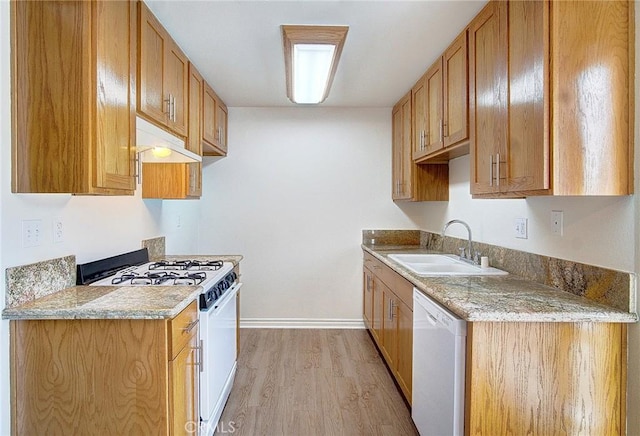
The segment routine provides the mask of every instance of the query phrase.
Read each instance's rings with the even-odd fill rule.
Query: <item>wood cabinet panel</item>
[[[227,134],[228,110],[224,103],[211,87],[205,81],[204,88],[203,114],[204,130],[203,137],[205,142],[204,155],[226,155],[227,151]]]
[[[198,337],[197,328],[191,333],[188,341],[179,352],[173,361],[169,362],[170,382],[171,414],[171,427],[173,435],[179,435],[187,433],[187,429],[192,428],[200,422],[199,409],[199,386]]]
[[[626,327],[622,324],[592,323],[503,323],[471,323],[467,333],[467,434],[474,435],[507,434],[543,434],[547,435],[578,434],[625,435],[624,405],[625,401]]]
[[[469,27],[470,120],[471,129],[470,133],[471,177],[471,194],[491,193],[495,190],[494,185],[499,185],[499,180],[505,176],[499,173],[499,166],[495,159],[503,160],[506,145],[507,135],[507,44],[506,34],[507,28],[507,2],[492,1],[474,18]]]
[[[412,139],[413,150],[412,157],[415,162],[426,155],[426,142],[428,126],[427,113],[427,109],[428,95],[425,74],[414,86],[411,91],[412,99],[412,121],[413,141]]]
[[[413,309],[400,301],[396,304],[397,336],[397,356],[396,379],[410,405],[412,402],[412,381],[413,349]]]
[[[446,51],[443,56],[443,116],[444,120],[443,127],[443,147],[450,147],[469,139],[469,129],[468,114],[469,110],[468,87],[469,78],[468,73],[468,50],[467,31],[465,30],[456,39]]]
[[[412,130],[412,99],[410,91],[395,105],[392,111],[392,196],[392,200],[425,201],[431,200],[438,201],[448,201],[448,165],[431,164],[419,165],[413,161],[411,140]]]
[[[443,115],[442,111],[443,105],[443,82],[442,59],[440,59],[425,73],[426,89],[426,127],[425,154],[430,154],[443,148]]]
[[[138,73],[138,111],[160,124],[165,124],[169,103],[165,96],[165,88],[164,81],[166,64],[165,57],[168,50],[168,36],[163,27],[143,2],[139,2],[140,23],[139,28],[139,45],[138,52],[139,56]]]
[[[133,99],[135,94],[135,70],[136,10],[134,4],[121,2],[18,2],[11,2],[12,70],[12,191],[19,193],[59,193],[131,195],[135,187],[133,175],[135,112]]]
[[[364,275],[365,279],[363,295],[365,299],[372,298],[372,324],[368,327],[388,366],[391,370],[407,401],[411,403],[412,393],[413,314],[412,284],[365,251],[364,256]],[[367,276],[371,277],[373,297],[369,297],[367,293]]]
[[[472,194],[484,197],[518,197],[536,195],[624,195],[632,194],[633,168],[633,128],[634,124],[632,90],[634,46],[632,26],[634,3],[625,1],[595,2],[569,1],[557,2],[521,1],[504,2],[492,1],[474,20],[468,29],[470,42]]]
[[[555,195],[625,195],[633,193],[633,134],[634,116],[632,99],[633,93],[634,63],[633,18],[634,2],[622,1],[584,2],[580,1],[552,2],[551,29],[551,111],[553,119],[551,138],[553,146],[553,191]]]
[[[11,321],[11,393],[13,434],[67,434],[71,428],[76,434],[184,434],[185,424],[189,421],[198,422],[198,329],[197,324],[189,331],[186,340],[182,340],[183,324],[198,312],[195,301],[172,321],[162,320],[57,320]]]
[[[364,291],[363,294],[363,318],[367,329],[373,329],[372,319],[373,321],[373,307],[374,303],[373,296],[373,291],[374,281],[373,274],[368,269],[364,268],[363,275],[363,287]]]
[[[139,61],[138,72],[138,112],[149,120],[179,136],[183,137],[187,136],[188,80],[188,59],[144,2],[138,2],[140,15],[139,24],[140,34],[138,44]]]
[[[45,321],[11,321],[13,434],[65,434],[71,429],[80,434],[127,434],[143,432],[158,434],[168,434],[166,371],[168,362],[164,340],[166,327],[163,322],[150,322],[143,320],[49,320]]]

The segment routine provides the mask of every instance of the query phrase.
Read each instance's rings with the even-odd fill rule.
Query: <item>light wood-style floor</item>
[[[241,350],[234,386],[218,427],[218,435],[226,434],[256,436],[284,436],[365,435],[404,436],[417,435],[410,413],[366,331],[362,330],[257,329],[241,329]]]

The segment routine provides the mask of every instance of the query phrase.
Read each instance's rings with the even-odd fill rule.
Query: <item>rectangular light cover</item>
[[[326,91],[331,70],[332,62],[336,46],[332,44],[293,44],[293,100],[299,104],[317,104],[322,101]]]

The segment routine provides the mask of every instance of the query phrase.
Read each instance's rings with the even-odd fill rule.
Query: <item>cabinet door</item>
[[[165,93],[163,78],[164,78],[166,65],[165,56],[168,51],[168,36],[163,28],[147,7],[144,2],[139,2],[140,25],[139,32],[138,111],[159,123],[165,125],[168,120],[167,115],[169,111],[169,100]]]
[[[469,105],[468,98],[468,49],[467,34],[466,29],[448,48],[443,57],[443,114],[444,120],[443,125],[444,147],[448,147],[467,140],[469,136],[468,109]]]
[[[633,138],[635,114],[633,105],[634,73],[634,6],[638,2],[625,1],[567,1],[551,2],[551,83],[552,94],[550,103],[553,120],[551,139],[553,150],[553,191],[555,195],[627,195],[633,193]]]
[[[377,282],[381,284],[383,295],[383,323],[382,346],[382,352],[385,357],[390,368],[395,369],[397,365],[397,321],[396,312],[397,304],[395,295],[381,282]]]
[[[203,97],[203,139],[211,145],[216,144],[216,125],[215,121],[216,111],[216,97],[212,88],[205,82],[204,84]]]
[[[492,1],[476,16],[469,26],[470,116],[471,194],[477,194],[494,192],[499,189],[500,179],[504,178],[504,164],[500,165],[499,160],[504,162],[507,137],[507,48],[506,30],[507,18],[506,12],[507,2]]]
[[[373,328],[372,333],[382,349],[383,329],[384,295],[382,286],[385,286],[373,275],[373,301],[372,320]]]
[[[189,63],[188,96],[188,128],[186,141],[185,145],[187,149],[199,155],[202,155],[202,134],[203,130],[202,109],[202,103],[204,83],[202,77],[193,64]]]
[[[93,187],[97,188],[134,191],[135,187],[133,167],[135,148],[135,107],[136,35],[136,12],[135,3],[121,2],[93,2],[93,25],[96,47],[96,93],[94,138],[95,156],[94,180]]]
[[[373,274],[369,270],[365,268],[363,274],[363,318],[366,326],[370,331],[373,327],[372,321],[373,317],[373,307],[374,303],[373,298]]]
[[[216,144],[220,150],[222,150],[225,156],[227,152],[227,131],[228,111],[226,106],[219,97],[216,96],[216,107],[215,118],[216,134],[217,142]]]
[[[189,76],[188,67],[188,59],[176,44],[171,39],[167,45],[167,52],[165,56],[166,63],[165,70],[165,84],[166,90],[165,97],[170,99],[171,105],[168,120],[168,126],[176,133],[182,136],[187,136],[187,118],[188,96],[188,80]]]
[[[443,82],[442,69],[442,59],[438,59],[430,68],[425,75],[426,97],[426,140],[425,144],[426,154],[430,154],[443,148],[443,119],[442,106],[443,102],[442,95],[442,86]]]
[[[394,107],[392,113],[392,180],[393,184],[392,189],[392,200],[404,200],[411,199],[413,194],[412,172],[414,163],[411,154],[411,94],[409,91]]]
[[[550,156],[548,123],[549,119],[549,105],[544,103],[549,99],[549,88],[548,84],[549,72],[548,44],[549,36],[549,2],[525,1],[509,2],[508,11],[509,39],[508,43],[509,75],[509,104],[508,131],[509,139],[507,143],[505,173],[507,180],[501,191],[506,192],[541,190],[550,188]]]
[[[413,313],[412,309],[401,301],[397,301],[396,308],[397,328],[398,326],[397,337],[397,359],[396,374],[398,382],[406,397],[410,404],[412,400],[412,367],[413,363],[412,359],[413,351]]]
[[[414,160],[420,159],[426,155],[426,145],[427,123],[426,116],[427,94],[426,81],[423,76],[412,89],[412,122],[413,132],[412,139],[413,151],[412,156]]]
[[[169,365],[170,377],[170,397],[171,427],[173,435],[181,435],[186,433],[186,429],[197,429],[199,425],[199,386],[198,335],[194,334],[186,345]]]

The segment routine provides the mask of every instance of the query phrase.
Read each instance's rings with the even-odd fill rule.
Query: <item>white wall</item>
[[[632,236],[635,228],[634,215],[634,196],[618,197],[533,197],[525,199],[472,199],[469,192],[470,170],[469,155],[450,161],[450,199],[448,203],[423,203],[420,224],[421,229],[441,232],[444,223],[453,218],[463,219],[470,225],[474,240],[524,251],[596,265],[630,272],[634,271],[634,244]],[[564,215],[564,236],[553,235],[551,231],[551,210],[562,210]],[[514,235],[514,218],[528,218],[528,239],[516,239]],[[447,235],[466,237],[466,230],[461,226],[452,226],[447,231]]]
[[[243,318],[284,318],[361,320],[361,230],[367,228],[411,228],[414,224],[391,202],[390,145],[390,109],[272,108],[231,108],[229,115],[229,156],[205,166],[200,251],[210,251],[209,246],[223,252],[244,254],[242,312]]]

